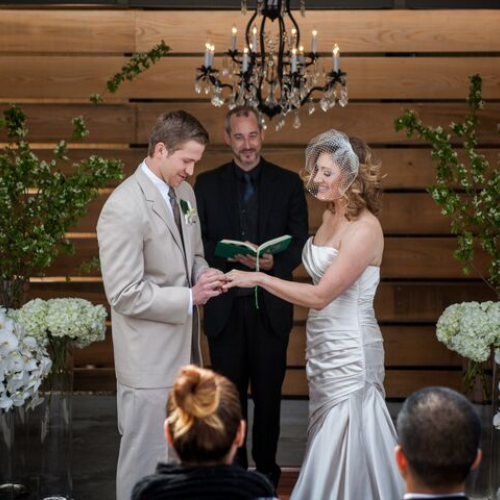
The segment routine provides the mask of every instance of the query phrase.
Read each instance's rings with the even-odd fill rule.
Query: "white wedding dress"
[[[396,466],[394,456],[396,433],[384,399],[384,359],[383,340],[374,314],[373,301],[380,278],[379,267],[369,266],[355,283],[339,297],[320,311],[311,310],[307,322],[306,368],[309,387],[309,420],[307,449],[298,480],[291,496],[292,500],[394,500],[403,498],[403,483]],[[304,247],[303,262],[314,283],[320,280],[339,252],[334,248],[314,246],[311,237]]]

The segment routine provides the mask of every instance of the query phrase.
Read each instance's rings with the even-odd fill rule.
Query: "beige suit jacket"
[[[116,188],[103,207],[97,226],[100,259],[105,292],[111,307],[115,366],[118,382],[133,388],[159,388],[172,386],[180,367],[191,362],[201,363],[197,308],[189,315],[190,288],[200,272],[208,266],[204,258],[199,221],[193,224],[187,224],[181,211],[182,227],[185,250],[171,211],[159,191],[139,167],[135,173]],[[190,201],[192,207],[197,207],[192,187],[185,182],[176,191],[178,198]]]

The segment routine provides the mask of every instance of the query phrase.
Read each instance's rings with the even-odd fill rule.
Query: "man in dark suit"
[[[257,245],[288,233],[293,238],[288,249],[275,255],[263,255],[259,262],[260,270],[285,279],[292,279],[292,272],[300,263],[302,250],[308,235],[308,217],[303,185],[298,175],[268,162],[260,154],[265,133],[255,109],[241,106],[230,111],[225,119],[225,141],[232,149],[233,161],[198,176],[195,188],[206,258],[210,265],[225,272],[235,269],[256,269],[256,258],[248,256],[237,256],[232,260],[215,256],[216,243],[222,239],[249,241]],[[281,472],[275,460],[280,428],[281,389],[286,369],[286,352],[293,319],[292,305],[259,289],[257,309],[253,290],[234,289],[207,304],[204,310],[204,330],[208,337],[212,368],[228,377],[238,387],[244,418],[247,418],[247,393],[249,382],[255,407],[254,415],[252,453],[257,470],[266,474],[276,486]],[[242,447],[235,461],[244,467],[248,467],[246,448]]]
[[[396,448],[396,462],[406,483],[405,500],[427,498],[432,499],[465,500],[465,481],[470,471],[479,465],[481,458],[480,442],[481,430],[481,422],[471,403],[459,393],[445,387],[429,387],[416,392],[405,401],[397,420],[397,427],[400,443]]]

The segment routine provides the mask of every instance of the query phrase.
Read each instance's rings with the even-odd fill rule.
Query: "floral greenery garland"
[[[61,252],[68,254],[74,253],[74,247],[66,235],[68,231],[86,211],[88,203],[99,196],[99,190],[111,180],[123,178],[122,168],[123,164],[120,160],[103,158],[95,155],[74,164],[72,175],[66,175],[59,168],[59,161],[68,162],[67,141],[61,140],[53,149],[54,158],[50,161],[40,160],[30,147],[27,136],[26,116],[18,106],[12,105],[4,112],[4,118],[0,120],[0,129],[5,129],[10,144],[0,150],[0,255],[0,303],[8,307],[20,306],[24,299],[24,284],[31,276],[43,274]],[[132,81],[167,54],[170,49],[163,40],[147,53],[134,54],[126,65],[108,81],[106,87],[109,92],[115,93],[124,80]],[[72,119],[74,128],[72,140],[80,140],[89,134],[83,116]],[[103,96],[94,93],[89,100],[94,103],[104,102]],[[88,271],[93,267],[92,263],[86,266]]]
[[[453,255],[462,263],[464,273],[469,274],[473,268],[495,292],[500,299],[500,156],[498,165],[490,165],[484,155],[478,154],[477,150],[478,140],[476,128],[479,123],[478,111],[484,107],[482,96],[482,78],[478,75],[472,75],[470,79],[470,88],[468,100],[470,112],[465,118],[463,123],[450,123],[450,129],[454,136],[463,141],[464,152],[468,160],[467,164],[460,161],[457,153],[451,141],[452,135],[440,126],[434,127],[424,125],[413,110],[408,110],[394,122],[397,131],[406,130],[408,138],[414,135],[432,145],[432,158],[436,163],[436,178],[434,184],[428,190],[436,203],[442,207],[442,214],[451,217],[451,233],[457,235],[458,248]],[[475,253],[479,246],[490,258],[487,276],[481,276],[474,263]]]

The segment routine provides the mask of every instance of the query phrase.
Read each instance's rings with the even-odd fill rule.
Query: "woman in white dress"
[[[281,298],[310,309],[307,325],[306,369],[310,393],[308,439],[305,457],[297,483],[292,493],[291,500],[389,500],[403,498],[403,484],[394,461],[394,448],[397,442],[395,430],[384,400],[384,359],[383,340],[374,314],[373,301],[379,281],[384,243],[382,228],[377,217],[381,193],[380,178],[380,165],[373,162],[371,151],[363,140],[348,137],[339,131],[331,130],[312,139],[306,150],[306,189],[318,199],[330,203],[315,237],[309,239],[303,250],[303,263],[312,279],[312,284],[289,282],[266,274],[233,270],[227,274],[226,288],[259,286]]]

